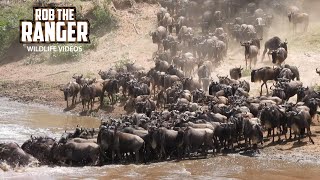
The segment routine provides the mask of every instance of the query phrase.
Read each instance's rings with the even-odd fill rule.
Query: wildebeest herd
[[[126,99],[124,107],[127,114],[117,118],[104,120],[99,129],[82,129],[77,127],[75,132],[63,134],[60,140],[47,137],[32,137],[20,147],[14,143],[0,144],[0,157],[14,164],[24,164],[35,157],[43,164],[97,165],[127,161],[146,162],[171,159],[181,159],[197,155],[206,156],[209,151],[215,154],[220,153],[222,149],[233,151],[256,149],[263,143],[263,132],[267,131],[273,142],[276,135],[280,141],[282,135],[287,140],[298,137],[298,141],[305,136],[313,143],[310,126],[320,104],[320,92],[302,85],[298,68],[284,63],[288,54],[287,42],[276,36],[266,40],[261,60],[263,60],[267,51],[276,67],[263,67],[251,70],[251,82],[262,81],[260,95],[256,97],[250,96],[250,82],[241,79],[244,68],[238,67],[230,69],[229,76],[217,76],[218,81],[214,81],[210,74],[225,60],[232,45],[243,46],[246,63],[245,68],[252,68],[251,62],[255,67],[260,51],[260,41],[267,37],[276,15],[282,17],[285,11],[296,29],[297,23],[305,23],[304,30],[307,30],[308,16],[296,7],[290,7],[278,1],[265,0],[258,3],[249,3],[245,0],[227,0],[223,1],[203,0],[178,1],[174,0],[163,0],[157,14],[158,27],[150,33],[153,43],[158,44],[158,51],[152,56],[156,66],[147,71],[133,62],[126,63],[123,67],[98,72],[101,78],[86,78],[81,75],[72,75],[74,80],[62,87],[67,104],[69,108],[68,98],[72,97],[72,106],[75,106],[79,96],[83,110],[93,109],[96,96],[100,101],[99,109],[105,106],[104,96],[108,96],[110,105],[114,105],[120,100],[119,95]],[[298,96],[296,102],[289,101],[294,95]],[[263,85],[267,91],[267,95],[262,95]],[[273,81],[273,85],[268,88],[267,81]],[[13,158],[9,152],[16,152]],[[320,70],[315,70],[320,76]]]

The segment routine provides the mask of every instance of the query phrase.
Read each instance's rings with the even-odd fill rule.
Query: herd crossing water
[[[0,174],[1,178],[26,179],[77,178],[87,178],[102,179],[106,178],[121,179],[135,179],[139,178],[148,179],[178,179],[182,178],[187,179],[240,179],[254,177],[257,179],[297,179],[301,178],[312,179],[316,179],[320,176],[319,167],[319,163],[313,163],[289,161],[269,159],[262,153],[253,158],[237,154],[230,154],[226,156],[218,156],[213,158],[178,161],[180,162],[172,161],[157,163],[134,165],[136,164],[124,165],[107,165],[100,167],[64,167],[56,166],[50,167],[46,166],[34,167],[22,167],[14,170],[10,169],[5,172],[1,169],[5,169],[5,165],[1,163]],[[20,145],[29,138],[31,134],[36,135],[44,135],[59,138],[64,131],[73,130],[76,125],[88,128],[97,127],[100,125],[100,120],[88,117],[80,117],[73,115],[63,113],[56,109],[38,105],[27,105],[1,98],[0,101],[1,105],[0,110],[0,142],[16,142]]]

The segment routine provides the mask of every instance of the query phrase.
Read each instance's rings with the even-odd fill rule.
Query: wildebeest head
[[[238,79],[242,77],[242,73],[243,67],[242,69],[240,65],[239,69],[238,67],[234,68],[233,67],[230,71],[230,75],[232,79]]]
[[[80,96],[81,94],[81,99],[86,100],[88,100],[86,101],[90,100],[91,92],[90,86],[88,84],[84,84],[81,90]]]
[[[152,39],[153,43],[159,43],[160,41],[159,37],[158,36],[158,31],[152,31],[153,32],[150,32],[151,37],[152,35]]]
[[[250,46],[250,42],[248,41],[244,42],[240,42],[240,45],[245,47],[245,55],[248,55],[249,53]]]
[[[144,113],[146,108],[145,105],[146,107],[146,102],[144,101],[140,101],[142,102],[136,102],[135,104],[136,108],[136,112],[139,113]]]
[[[276,63],[277,59],[278,54],[279,56],[279,51],[277,50],[273,50],[269,53],[267,54],[271,54],[272,58],[272,63]]]
[[[102,128],[101,128],[98,134],[97,142],[100,146],[102,149],[106,150],[115,143],[113,143],[115,136],[116,130],[112,131],[110,129]]]
[[[217,75],[218,79],[219,79],[219,83],[222,84],[229,84],[230,82],[230,78],[229,80],[228,75],[226,76],[221,76]]]
[[[290,23],[292,20],[292,18],[294,13],[293,12],[289,12],[291,13],[288,13],[288,18]]]
[[[74,79],[75,79],[78,84],[81,84],[81,79],[83,78],[83,74],[77,75],[75,74],[71,77]]]
[[[223,88],[224,93],[225,97],[228,97],[233,95],[232,87],[231,86],[227,86]]]
[[[263,142],[263,134],[261,126],[258,124],[254,124],[253,127],[253,131],[252,144],[257,144],[261,142]]]
[[[251,82],[255,82],[255,75],[257,71],[258,70],[252,70],[251,73]]]
[[[317,72],[320,76],[320,70],[319,72],[318,68],[316,68],[316,74]]]

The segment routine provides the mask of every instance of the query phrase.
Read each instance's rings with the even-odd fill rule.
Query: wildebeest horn
[[[75,78],[76,76],[76,74],[73,74],[72,78]]]
[[[319,72],[318,68],[316,68],[316,72],[319,73],[320,73],[320,70]]]
[[[133,64],[131,65],[135,64],[136,60],[134,60],[131,64]]]
[[[274,90],[275,88],[275,86],[273,84],[271,87],[270,85],[270,90]],[[274,87],[273,89],[271,88]]]

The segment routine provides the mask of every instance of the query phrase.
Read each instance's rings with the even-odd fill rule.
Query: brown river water
[[[264,156],[263,152],[253,157],[236,154],[222,155],[206,159],[186,160],[178,162],[174,161],[137,165],[133,164],[127,165],[108,165],[100,167],[50,167],[46,166],[36,167],[25,167],[3,172],[0,168],[0,179],[97,179],[200,179],[267,179],[274,180],[279,179],[283,180],[302,179],[320,179],[320,163],[314,162],[299,162],[287,160],[281,160]],[[100,120],[88,117],[81,117],[63,112],[58,109],[37,105],[27,105],[7,100],[9,99],[0,98],[0,142],[16,141],[20,145],[32,135],[45,135],[59,138],[65,130],[72,130],[78,125],[89,128],[98,127],[100,124]]]

